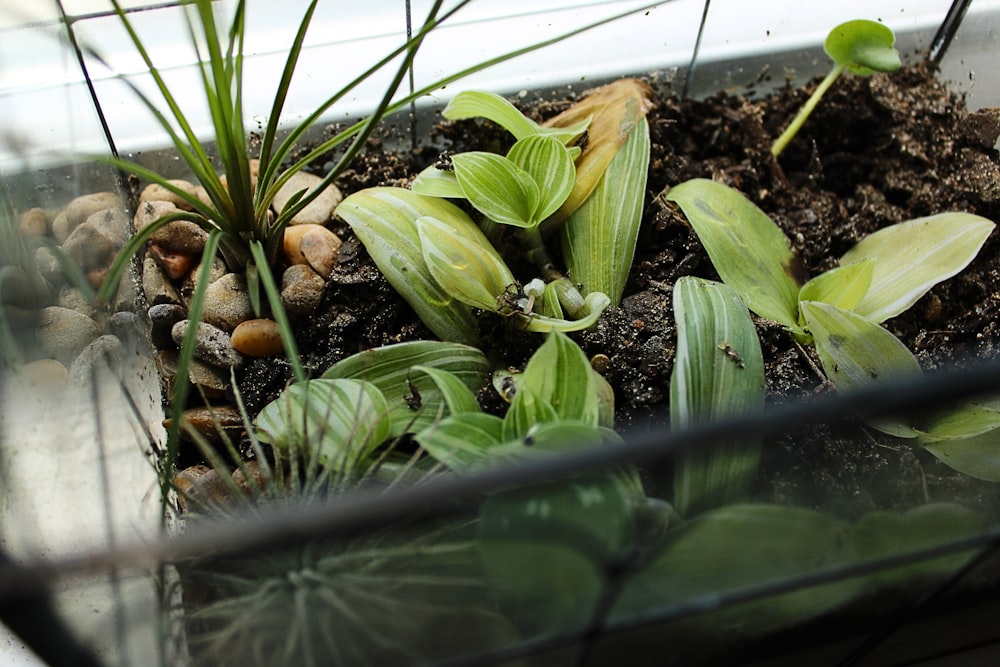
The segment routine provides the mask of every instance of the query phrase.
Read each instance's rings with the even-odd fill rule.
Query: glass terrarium
[[[999,92],[992,77],[998,3],[885,2],[800,9],[788,3],[699,2],[376,2],[353,8],[318,2],[6,3],[0,9],[0,169],[2,187],[0,527],[5,664],[612,664],[901,664],[994,657],[998,488],[996,220],[1000,219]]]

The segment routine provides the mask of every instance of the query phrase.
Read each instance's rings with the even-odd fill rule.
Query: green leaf
[[[525,116],[505,98],[490,92],[472,90],[459,92],[449,103],[442,113],[443,117],[450,120],[457,120],[481,117],[496,123],[508,131],[518,140],[531,136],[542,135],[551,136],[565,145],[585,132],[589,121],[584,121],[567,128],[544,128]]]
[[[925,449],[950,467],[962,473],[976,478],[994,482],[1000,482],[1000,434],[995,429],[981,434],[968,437],[953,439],[926,440],[921,443]]]
[[[868,259],[874,262],[871,285],[865,297],[853,310],[859,314],[879,323],[906,310],[936,284],[957,274],[973,260],[994,228],[994,223],[982,217],[967,213],[950,212],[908,221],[882,229],[866,237],[841,258],[842,267]]]
[[[671,427],[679,429],[758,411],[764,406],[765,385],[763,359],[756,331],[746,307],[733,289],[721,284],[692,277],[682,277],[675,283],[673,302],[678,339],[670,390]],[[746,500],[760,462],[762,440],[755,438],[718,442],[704,442],[703,448],[680,457],[676,463],[674,479],[675,493],[674,504],[680,514],[688,517],[712,507]]]
[[[631,495],[617,476],[603,475],[576,479],[497,494],[487,499],[481,507],[477,527],[477,544],[490,591],[528,634],[538,632],[551,633],[580,629],[591,620],[595,606],[605,588],[606,568],[631,543],[634,532]]]
[[[775,321],[794,331],[798,330],[799,261],[792,251],[786,237],[770,218],[737,190],[707,179],[692,179],[670,189],[666,199],[678,203],[694,229],[723,282],[735,290],[751,310],[761,316]]]
[[[452,159],[455,174],[465,196],[473,207],[495,222],[520,227],[532,227],[536,225],[533,215],[539,204],[540,196],[538,186],[528,173],[503,156],[482,152],[468,152],[455,155]]]
[[[587,314],[579,319],[573,320],[551,317],[534,313],[529,316],[522,318],[522,323],[526,331],[545,333],[554,331],[569,332],[587,329],[595,325],[603,312],[610,304],[610,297],[600,292],[592,292],[585,297],[585,309]]]
[[[552,406],[560,420],[576,420],[596,426],[598,422],[598,398],[592,369],[586,356],[577,344],[560,332],[553,332],[531,357],[521,377],[518,390],[530,389]]]
[[[499,417],[479,412],[462,412],[429,424],[413,437],[434,458],[456,472],[477,471],[490,461],[489,450],[502,444],[503,421]]]
[[[426,196],[448,198],[465,198],[464,192],[459,184],[454,171],[441,169],[432,164],[419,173],[411,185],[411,190],[418,194]]]
[[[370,453],[389,437],[388,405],[376,385],[359,380],[341,379],[317,379],[291,385],[261,411],[255,421],[259,439],[273,446],[278,453],[295,455],[303,451],[308,461],[315,456],[322,465],[348,473],[363,463]]]
[[[879,325],[864,317],[829,304],[808,301],[801,304],[808,330],[812,335],[825,372],[838,389],[845,392],[870,388],[887,381],[898,381],[908,378],[919,378],[922,372],[916,358],[896,337]],[[895,437],[912,438],[918,435],[910,419],[881,418],[877,420],[865,420],[874,428]]]
[[[771,595],[741,604],[718,606],[718,597],[748,588],[792,581],[799,576],[808,575],[850,557],[841,548],[849,527],[835,517],[809,509],[789,506],[753,505],[731,505],[709,511],[668,532],[662,551],[653,561],[634,576],[627,579],[611,615],[611,623],[625,622],[669,605],[704,605],[706,613],[691,615],[680,631],[706,641],[723,637],[729,641],[798,626],[805,621],[836,608],[856,595],[863,585],[858,579],[847,579],[819,586],[793,587],[791,592]]]
[[[388,281],[410,305],[424,323],[440,338],[461,343],[475,343],[478,339],[478,325],[470,306],[456,299],[436,281],[425,261],[416,222],[419,217],[430,216],[447,224],[453,236],[461,235],[471,238],[481,237],[482,233],[463,211],[443,199],[422,196],[405,189],[380,187],[360,191],[345,198],[337,208],[337,214],[350,225]]]
[[[571,152],[554,137],[535,135],[518,141],[508,153],[507,158],[530,175],[538,187],[539,201],[531,216],[531,220],[537,224],[558,210],[572,190],[575,178],[575,168]]]
[[[410,341],[363,351],[341,360],[323,373],[322,378],[352,378],[365,380],[377,386],[384,396],[387,403],[391,425],[391,436],[418,431],[456,410],[478,409],[478,403],[474,408],[451,381],[436,381],[429,369],[445,372],[464,386],[470,395],[487,384],[490,376],[491,366],[484,354],[476,348],[460,344],[435,341]]]
[[[558,422],[559,416],[552,404],[533,387],[520,385],[504,418],[502,435],[504,442],[515,442],[525,438],[536,425]]]
[[[853,310],[861,301],[868,292],[874,268],[874,261],[867,259],[856,263],[838,267],[825,272],[808,281],[799,291],[799,301],[814,301],[828,303],[846,310]],[[800,312],[800,324],[804,323]]]
[[[480,407],[475,395],[471,389],[457,376],[449,371],[431,366],[418,365],[411,368],[411,382],[414,375],[423,374],[429,376],[444,400],[448,413],[453,414],[458,414],[470,412],[478,412]]]
[[[498,297],[517,284],[514,277],[500,256],[484,236],[475,239],[462,235],[455,235],[447,224],[429,216],[417,218],[416,222],[425,262],[435,280],[446,292],[467,305],[490,312],[498,311]]]
[[[615,155],[594,190],[566,221],[560,231],[563,253],[570,276],[586,290],[602,292],[608,295],[615,306],[619,303],[632,265],[643,208],[650,151],[650,141],[648,124],[644,116]]]
[[[831,30],[825,41],[824,48],[826,52],[838,65],[856,75],[867,76],[879,72],[892,72],[898,70],[901,64],[899,54],[894,47],[895,37],[891,29],[880,23],[868,20],[852,20],[837,26]]]

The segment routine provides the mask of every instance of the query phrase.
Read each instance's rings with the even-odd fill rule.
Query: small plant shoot
[[[877,72],[895,72],[901,65],[899,53],[894,47],[895,37],[891,29],[880,23],[867,20],[852,20],[837,26],[827,36],[824,46],[825,51],[834,61],[834,66],[818,86],[786,129],[774,142],[771,149],[772,155],[777,158],[799,131],[824,95],[844,71],[860,76],[869,76]]]

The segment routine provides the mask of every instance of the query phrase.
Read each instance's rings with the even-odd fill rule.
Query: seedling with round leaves
[[[834,61],[834,66],[817,87],[792,121],[772,145],[771,152],[774,157],[778,157],[802,127],[823,96],[845,70],[857,76],[869,76],[877,72],[895,72],[901,65],[899,52],[894,48],[895,36],[890,28],[880,23],[867,20],[852,20],[837,26],[828,34],[824,44],[825,51]]]

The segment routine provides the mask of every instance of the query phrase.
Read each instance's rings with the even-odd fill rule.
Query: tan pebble
[[[181,286],[181,292],[184,296],[189,297],[193,294],[201,275],[204,265],[204,257],[201,262],[194,266],[185,278]],[[229,273],[227,268],[222,259],[218,257],[214,257],[211,263],[209,271],[208,281],[210,285]]]
[[[233,508],[233,499],[228,485],[219,473],[215,470],[203,465],[199,465],[184,469],[173,478],[172,482],[183,512],[215,511]]]
[[[239,352],[247,356],[258,357],[275,356],[283,353],[284,349],[280,331],[276,321],[268,319],[251,319],[243,322],[236,327],[232,334],[232,345]]]
[[[242,275],[234,273],[228,273],[210,284],[206,289],[202,320],[227,332],[232,332],[238,324],[253,317],[254,314],[247,285]]]
[[[70,202],[64,210],[66,216],[70,225],[74,226],[83,222],[93,214],[108,208],[124,208],[119,196],[112,192],[99,192],[78,197]]]
[[[191,364],[189,370],[189,380],[209,399],[223,398],[230,387],[230,372],[228,368],[215,367],[195,359]],[[179,353],[176,349],[163,350],[157,355],[156,364],[161,375],[167,382],[169,392],[176,380],[178,359]]]
[[[213,444],[225,444],[227,437],[230,443],[238,443],[244,427],[244,423],[241,414],[234,406],[225,406],[199,407],[186,409],[182,415],[182,429],[189,434],[196,434]],[[170,428],[173,420],[167,419],[163,421],[164,428]]]
[[[289,313],[297,315],[305,315],[316,309],[320,304],[325,290],[326,282],[307,264],[291,265],[286,269],[282,277],[282,284],[281,299],[283,305]]]
[[[140,231],[150,224],[168,215],[181,211],[173,202],[162,201],[148,201],[140,203],[137,208],[133,221],[136,231]]]
[[[146,300],[150,305],[165,304],[181,304],[181,299],[176,289],[170,282],[157,260],[148,253],[144,259],[141,279],[143,292]]]
[[[87,221],[75,227],[62,244],[63,251],[84,271],[108,266],[117,248],[112,240],[94,225]]]
[[[186,275],[190,270],[194,260],[193,256],[188,254],[174,253],[159,247],[152,243],[149,247],[149,253],[156,261],[170,279],[175,280],[179,279]]]
[[[48,213],[43,209],[37,207],[29,209],[21,214],[18,225],[18,230],[21,236],[27,239],[41,237],[48,233]]]
[[[57,306],[51,306],[39,310],[37,334],[40,345],[49,355],[64,363],[69,363],[91,342],[98,336],[99,331],[96,322],[87,316],[70,309]]]
[[[65,286],[60,289],[58,296],[58,305],[62,307],[71,309],[86,315],[92,318],[97,314],[97,310],[91,302],[78,288],[70,286]]]
[[[153,201],[165,201],[170,202],[179,208],[185,210],[192,210],[191,205],[184,199],[175,193],[161,185],[156,183],[152,183],[145,187],[139,197],[139,202],[140,206],[146,202]],[[178,179],[173,179],[168,182],[188,194],[195,195],[196,186],[186,180]]]
[[[332,231],[320,225],[306,224],[287,227],[284,233],[284,251],[289,264],[307,264],[312,267],[315,272],[325,279],[329,278],[338,261],[337,253],[342,242]]]
[[[105,267],[100,267],[87,272],[86,277],[88,282],[95,290],[99,290],[103,284],[106,277],[109,271],[109,269]]]
[[[121,207],[104,209],[95,213],[88,217],[84,224],[92,225],[103,235],[108,238],[116,248],[122,247],[130,237],[130,233],[128,216]]]
[[[69,377],[69,370],[65,365],[54,359],[43,359],[26,363],[17,370],[17,379],[33,386],[42,387],[58,387],[66,384]]]
[[[258,461],[250,461],[243,464],[242,468],[238,468],[233,472],[232,477],[237,484],[249,497],[253,498],[269,488],[269,474],[263,468]]]
[[[195,223],[184,220],[176,220],[162,226],[150,238],[150,242],[168,251],[184,254],[200,254],[204,249],[209,235]]]
[[[324,189],[321,194],[312,201],[294,216],[291,221],[291,225],[310,224],[324,225],[332,219],[333,211],[343,198],[342,194],[336,186],[331,184]],[[304,172],[297,172],[289,180],[276,194],[273,201],[275,209],[280,213],[285,207],[292,196],[301,191],[306,190],[307,194],[321,183],[322,179],[318,176]]]

